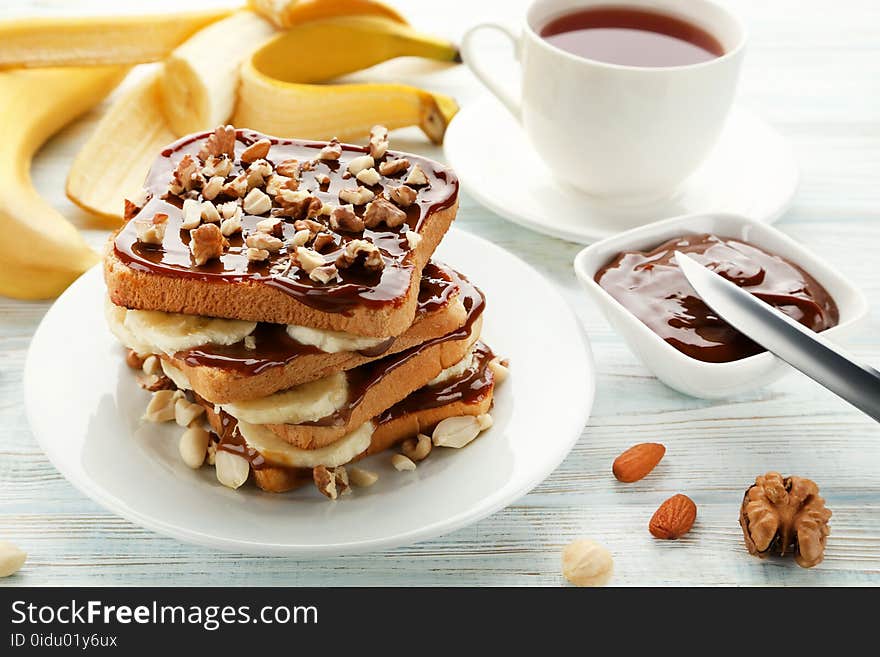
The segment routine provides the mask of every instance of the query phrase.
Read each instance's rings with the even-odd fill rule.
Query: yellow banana
[[[119,83],[126,71],[125,67],[108,66],[87,68],[71,67],[0,72],[0,122],[8,127],[0,143],[0,223],[5,237],[0,242],[0,294],[23,299],[37,299],[55,297],[98,259],[72,224],[38,195],[31,182],[30,167],[34,154],[52,134],[99,102]]]
[[[269,20],[279,28],[286,28],[309,21],[325,18],[330,16],[349,15],[371,15],[382,16],[402,24],[407,24],[407,20],[392,7],[376,0],[249,0],[248,5],[251,9]]]
[[[36,18],[0,21],[0,68],[19,67],[75,66],[114,64],[132,64],[161,60],[174,48],[203,27],[230,14],[228,10],[207,11],[164,15],[91,17],[75,18]]]
[[[159,100],[159,71],[149,74],[130,89],[124,91],[102,118],[89,139],[76,156],[68,174],[66,193],[71,200],[84,209],[108,219],[111,226],[117,225],[123,213],[125,198],[134,199],[142,187],[149,167],[161,149],[177,137],[166,124]]]
[[[264,75],[281,81],[303,83],[326,81],[400,56],[413,56],[451,62],[460,62],[458,48],[451,42],[418,32],[408,26],[384,17],[370,16],[346,16],[308,22],[290,28],[274,37],[253,53],[252,64]],[[317,53],[321,56],[303,57],[303,53]]]
[[[406,85],[393,83],[320,85],[281,82],[262,74],[248,61],[242,68],[242,80],[236,112],[233,118],[234,124],[281,137],[295,137],[307,139],[328,139],[335,137],[346,142],[366,136],[373,125],[380,123],[391,129],[417,124],[433,142],[441,143],[447,125],[459,108],[452,98]]]

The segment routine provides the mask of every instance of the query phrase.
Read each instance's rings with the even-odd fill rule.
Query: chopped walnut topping
[[[282,231],[282,227],[281,220],[277,218],[269,218],[257,222],[254,229],[258,232],[279,236]]]
[[[231,181],[225,184],[221,190],[223,194],[235,198],[240,198],[244,197],[248,190],[248,185],[247,176],[244,174],[240,174]]]
[[[381,177],[374,167],[362,170],[356,175],[356,179],[366,185],[371,186],[376,185],[381,179]]]
[[[224,250],[229,244],[222,234],[219,227],[216,224],[211,223],[204,224],[190,231],[190,248],[196,265],[199,266],[203,265],[212,259],[218,258],[223,254]]]
[[[225,183],[225,179],[220,176],[212,176],[204,186],[202,190],[202,194],[205,199],[212,200],[217,197]]]
[[[126,198],[124,201],[124,220],[127,221],[131,219],[141,208]]]
[[[270,254],[268,250],[259,248],[249,247],[247,250],[247,259],[252,262],[261,262],[266,260],[269,258]]]
[[[173,194],[180,195],[188,191],[201,188],[204,181],[199,169],[199,164],[192,156],[187,154],[180,161],[174,171],[172,182],[169,187],[169,191]]]
[[[272,166],[266,161],[261,159],[254,162],[247,168],[247,182],[249,190],[255,188],[265,186],[267,178],[273,174]]]
[[[243,208],[246,213],[252,215],[260,215],[268,212],[272,207],[272,200],[264,192],[257,188],[253,188],[244,199]]]
[[[407,216],[405,212],[394,205],[383,197],[379,197],[367,205],[363,218],[364,224],[370,228],[375,227],[381,223],[384,223],[392,228],[401,226],[406,220]]]
[[[423,239],[421,235],[415,231],[407,230],[405,234],[410,249],[415,249],[419,246]]]
[[[408,207],[416,200],[418,192],[405,184],[404,185],[389,188],[388,193],[389,198],[399,206],[402,207]]]
[[[400,158],[381,162],[379,166],[379,172],[385,176],[392,176],[407,170],[409,166],[409,161],[405,158]]]
[[[244,150],[241,154],[240,158],[242,162],[249,163],[264,158],[268,155],[271,144],[269,139],[264,138],[255,142]]]
[[[344,269],[352,267],[362,258],[364,268],[370,271],[381,271],[384,267],[384,261],[378,247],[374,244],[366,240],[360,239],[356,239],[348,242],[343,251],[336,259],[337,268]]]
[[[315,176],[315,180],[321,189],[328,187],[330,184],[331,180],[329,175],[320,173]]]
[[[241,209],[240,200],[236,200],[220,204],[216,206],[222,218],[227,219],[235,217],[236,215],[240,217],[242,213]]]
[[[202,170],[203,175],[210,177],[219,176],[224,178],[231,173],[233,166],[233,161],[224,155],[222,156],[212,156],[208,158],[203,167]]]
[[[186,199],[183,204],[182,209],[182,221],[179,227],[184,230],[189,230],[198,227],[201,222],[201,203],[195,199]]]
[[[215,205],[210,201],[203,201],[200,206],[200,216],[203,221],[209,223],[220,223],[220,215]]]
[[[168,215],[163,213],[158,213],[150,219],[140,219],[135,221],[135,228],[138,241],[142,243],[160,245],[162,244],[167,226]]]
[[[317,160],[313,160],[304,162],[300,166],[300,172],[310,171],[314,169],[317,164]]]
[[[282,240],[272,235],[261,232],[253,232],[248,235],[245,240],[245,245],[252,248],[263,249],[272,252],[277,252],[282,248],[283,244]]]
[[[313,280],[325,284],[337,280],[339,275],[337,268],[334,264],[320,266],[315,268],[309,273],[309,277]]]
[[[404,182],[408,185],[413,185],[418,186],[427,184],[428,180],[427,176],[418,164],[415,164]]]
[[[342,148],[338,141],[335,138],[329,142],[328,145],[322,148],[317,157],[319,160],[332,161],[338,160],[342,153]]]
[[[316,268],[324,265],[325,263],[324,258],[317,252],[311,249],[304,247],[297,247],[295,254],[296,258],[296,264],[302,269],[308,273],[310,273]]]
[[[369,143],[370,154],[374,159],[378,159],[385,155],[389,146],[388,129],[381,125],[376,125],[371,129]]]
[[[362,232],[364,229],[364,221],[354,213],[353,205],[350,204],[346,205],[338,206],[330,213],[330,226],[335,230],[341,230],[351,232]]]
[[[222,234],[227,237],[232,235],[242,230],[241,215],[240,208],[238,208],[239,212],[238,214],[226,219],[223,219],[220,225],[220,229]]]
[[[362,205],[372,200],[376,195],[367,187],[358,186],[354,188],[344,188],[339,191],[339,197],[342,201],[356,205]]]
[[[290,249],[305,245],[312,237],[312,233],[307,229],[299,229],[284,245],[289,249]]]
[[[286,177],[297,179],[300,174],[299,162],[295,159],[287,159],[276,165],[276,173]]]
[[[269,176],[266,182],[265,191],[269,196],[277,196],[287,184],[292,180],[295,185],[294,190],[299,183],[294,179],[283,176],[276,173]]]
[[[318,215],[323,204],[320,199],[304,190],[291,190],[283,189],[280,194],[276,196],[276,200],[281,206],[281,208],[276,209],[274,213],[279,216],[288,216],[297,219],[304,219]]]
[[[206,140],[198,154],[199,158],[204,161],[213,156],[218,156],[225,155],[229,158],[234,158],[235,134],[235,130],[230,124],[223,126],[218,126],[212,134]]]
[[[152,196],[148,189],[143,188],[130,200],[125,198],[124,217],[127,220],[131,219],[137,212],[145,206]]]
[[[297,231],[305,229],[310,231],[312,233],[317,233],[322,231],[326,228],[324,225],[318,222],[308,219],[298,220],[294,222],[294,227]]]
[[[348,172],[356,176],[361,171],[373,167],[375,163],[373,157],[369,155],[364,155],[353,158],[349,163],[347,169]]]
[[[349,484],[347,472],[343,466],[339,466],[335,468],[331,468],[321,465],[313,469],[313,477],[316,487],[320,492],[331,500],[335,500],[340,496],[351,492]]]
[[[313,244],[313,249],[319,252],[323,252],[326,247],[336,244],[336,239],[333,234],[326,232],[321,232],[316,235]]]

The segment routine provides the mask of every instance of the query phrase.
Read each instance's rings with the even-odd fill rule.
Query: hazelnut
[[[383,161],[379,166],[379,172],[384,176],[393,176],[408,169],[409,165],[409,161],[405,158],[398,158],[396,159]]]
[[[223,126],[218,126],[215,130],[206,140],[199,152],[198,156],[202,161],[207,160],[212,156],[218,157],[224,155],[229,158],[234,158],[235,134],[235,130],[230,124]]]
[[[193,256],[196,265],[199,266],[203,265],[210,260],[221,257],[228,243],[217,224],[210,223],[204,224],[195,229],[190,230],[190,242],[189,246]]]
[[[406,220],[407,216],[405,212],[383,197],[378,197],[366,206],[363,218],[363,223],[368,227],[372,228],[382,223],[392,228],[401,226]]]
[[[362,232],[364,229],[364,220],[357,216],[354,211],[353,205],[349,204],[338,206],[331,211],[330,216],[330,226],[335,230],[340,230],[350,232]]]
[[[138,241],[145,244],[162,245],[167,226],[168,215],[163,213],[158,213],[151,219],[139,219],[134,222]]]
[[[388,195],[390,199],[399,206],[404,208],[408,207],[416,200],[418,192],[407,185],[402,185],[397,187],[392,187],[388,189]]]
[[[7,541],[0,541],[0,578],[8,577],[18,572],[27,560],[27,553],[22,550],[12,543]]]
[[[374,244],[368,241],[361,239],[356,239],[348,242],[340,255],[337,257],[336,264],[338,268],[343,269],[351,267],[362,257],[363,264],[364,268],[370,271],[381,271],[384,267],[384,261],[378,247]]]
[[[340,143],[335,139],[333,139],[325,146],[320,150],[317,156],[318,160],[333,161],[337,160],[341,157],[342,151]]]
[[[348,165],[347,170],[351,175],[356,176],[361,171],[373,167],[375,163],[373,157],[369,155],[361,155],[350,160]]]
[[[362,205],[372,200],[376,196],[368,187],[358,186],[353,188],[344,188],[340,190],[338,196],[342,201],[356,205]]]
[[[272,200],[264,192],[257,188],[253,188],[246,196],[243,204],[244,212],[251,215],[259,215],[267,213],[272,207]]]
[[[268,155],[271,144],[270,139],[262,138],[249,146],[242,152],[240,158],[243,163],[250,163],[260,159],[264,158]]]
[[[428,179],[426,175],[419,165],[416,163],[410,171],[405,181],[406,184],[412,186],[412,185],[419,186],[428,184]]]
[[[609,551],[599,544],[587,539],[580,539],[571,543],[564,548],[562,554],[562,574],[568,581],[576,586],[583,587],[601,586],[607,584],[613,573],[613,560]]]
[[[432,442],[430,437],[424,434],[419,434],[415,437],[404,440],[401,445],[401,450],[405,456],[415,462],[423,461],[430,453],[432,448]]]

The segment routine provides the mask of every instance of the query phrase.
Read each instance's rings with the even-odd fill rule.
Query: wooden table
[[[560,585],[559,552],[566,542],[588,536],[605,544],[615,556],[615,585],[880,585],[880,427],[797,372],[763,390],[726,401],[710,402],[685,397],[661,385],[639,362],[580,291],[570,265],[579,245],[545,237],[508,223],[464,197],[456,225],[498,243],[530,263],[559,287],[579,316],[591,340],[598,371],[597,397],[589,425],[565,462],[531,493],[484,521],[434,541],[372,555],[313,561],[253,557],[211,552],[162,537],[112,515],[73,489],[46,460],[30,434],[22,406],[21,371],[31,335],[50,304],[0,300],[0,539],[14,540],[31,554],[24,570],[2,585],[202,584],[261,585]],[[793,205],[779,226],[827,259],[863,288],[874,308],[880,308],[880,40],[880,5],[869,0],[851,0],[836,8],[818,0],[731,1],[750,26],[752,39],[738,100],[769,120],[792,141],[802,168],[802,183]],[[826,560],[814,570],[802,570],[789,561],[760,561],[746,554],[737,520],[742,492],[756,475],[772,469],[815,478],[834,513]],[[524,2],[398,2],[417,26],[454,37],[478,19],[519,16]],[[70,160],[98,117],[98,110],[54,138],[37,160],[33,173],[39,189],[85,229],[90,220],[64,199],[63,183]],[[692,533],[676,542],[657,542],[647,533],[647,521],[661,500],[679,491],[690,495],[700,508]],[[631,443],[660,440],[669,452],[652,476],[636,484],[618,485],[609,472],[612,459]],[[483,92],[464,69],[406,78],[454,95],[464,104]],[[880,323],[875,312],[847,345],[856,356],[880,365]],[[2,12],[58,11],[62,4],[32,1]],[[440,156],[417,139],[409,145],[407,132],[403,144]],[[88,231],[96,245],[104,233]],[[99,11],[102,3],[90,2],[82,6]]]

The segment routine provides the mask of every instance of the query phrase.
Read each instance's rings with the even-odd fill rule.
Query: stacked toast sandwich
[[[412,469],[436,446],[462,447],[490,426],[494,384],[507,374],[505,366],[480,339],[485,296],[465,276],[431,257],[456,215],[459,183],[452,170],[424,158],[389,150],[387,130],[375,126],[367,146],[277,139],[224,125],[212,132],[184,137],[160,153],[139,198],[126,201],[126,223],[109,241],[104,261],[109,327],[128,350],[127,362],[141,371],[138,382],[152,393],[145,418],[154,421],[174,421],[186,428],[180,440],[180,456],[193,469],[212,463],[220,482],[235,489],[251,478],[264,491],[283,492],[310,481],[333,500],[354,485],[370,485],[376,475],[348,464],[401,443],[391,461],[398,470]]]

